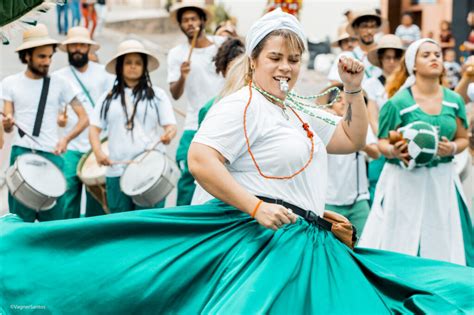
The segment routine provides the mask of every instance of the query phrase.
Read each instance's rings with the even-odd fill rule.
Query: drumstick
[[[194,32],[191,44],[191,48],[190,48],[188,56],[187,61],[190,62],[191,55],[196,43],[197,37],[199,33],[200,29],[201,28],[197,27],[195,29],[195,34]]]
[[[135,163],[140,163],[155,149],[157,145],[161,143],[162,141],[160,138],[150,149],[146,150],[146,153]]]
[[[39,146],[41,146],[39,142],[32,136],[28,134],[28,133],[24,131],[24,128],[22,128],[15,122],[13,122],[13,125],[17,127],[18,129],[22,131],[24,135],[25,135],[29,138]],[[5,112],[0,112],[1,115],[6,118],[7,116],[3,113]]]
[[[173,107],[173,110],[181,116],[184,117],[186,117],[186,113],[183,111],[175,107]]]

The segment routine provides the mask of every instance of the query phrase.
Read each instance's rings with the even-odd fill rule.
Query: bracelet
[[[360,93],[362,90],[362,88],[357,89],[359,90],[351,91],[347,91],[344,87],[343,92],[346,94],[352,95]]]
[[[260,206],[263,202],[263,200],[259,200],[257,204],[251,214],[251,217],[254,218]]]
[[[456,155],[458,147],[456,143],[457,142],[452,141],[454,142],[451,142],[452,149],[451,154],[451,155],[455,156],[453,155]]]

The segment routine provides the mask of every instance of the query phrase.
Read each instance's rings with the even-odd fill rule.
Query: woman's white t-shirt
[[[243,126],[244,109],[249,99],[249,88],[245,87],[235,93],[223,99],[213,106],[204,120],[193,141],[212,147],[223,155],[227,161],[226,166],[228,170],[237,182],[254,195],[280,199],[321,215],[324,210],[327,181],[327,159],[326,146],[330,140],[336,128],[339,118],[323,111],[316,111],[321,118],[311,117],[299,112],[302,119],[309,123],[314,133],[314,156],[312,161],[302,173],[288,180],[266,179],[259,174],[248,152]],[[305,165],[309,158],[311,149],[311,142],[297,117],[288,109],[289,121],[283,116],[281,108],[270,102],[259,92],[253,90],[252,101],[247,111],[247,131],[251,149],[261,170],[265,175],[280,176],[287,176],[293,174]]]
[[[109,158],[113,161],[126,161],[131,160],[157,142],[162,134],[160,126],[176,124],[176,120],[173,111],[171,103],[165,92],[154,85],[153,89],[158,100],[158,107],[146,101],[140,101],[137,106],[137,110],[134,121],[135,123],[133,131],[126,129],[127,120],[119,97],[112,100],[105,120],[101,115],[102,108],[105,106],[104,101],[108,93],[107,91],[99,100],[94,109],[94,113],[90,120],[90,124],[105,130],[108,138]],[[117,164],[107,168],[106,177],[114,177],[121,176],[125,169],[126,164]],[[125,88],[125,95],[134,103],[134,100],[131,89]],[[164,145],[160,143],[155,149],[164,152],[165,150]],[[128,111],[128,115],[131,115],[131,111]]]

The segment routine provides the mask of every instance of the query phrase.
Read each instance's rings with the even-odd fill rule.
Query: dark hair
[[[385,51],[390,50],[390,49],[395,51],[395,56],[399,59],[401,59],[404,53],[404,51],[400,49],[394,48],[382,48],[377,51],[377,55],[380,62],[381,61],[383,56],[385,52]]]
[[[365,22],[375,21],[376,22],[378,27],[382,26],[381,25],[381,19],[380,17],[372,16],[361,16],[353,21],[352,26],[354,28],[358,28],[360,25],[361,24]]]
[[[215,64],[216,68],[216,72],[224,74],[228,66],[235,58],[239,56],[245,52],[245,47],[243,43],[240,39],[234,38],[230,38],[225,41],[219,48],[213,60]]]
[[[101,118],[106,119],[110,106],[112,100],[120,96],[121,105],[128,122],[132,123],[131,124],[132,131],[134,127],[134,120],[137,110],[138,103],[143,100],[147,100],[147,106],[145,110],[144,120],[146,118],[148,107],[154,106],[159,120],[159,110],[158,112],[159,99],[155,94],[147,68],[148,62],[147,54],[139,53],[140,57],[142,58],[144,71],[139,80],[138,84],[134,87],[132,92],[135,100],[132,116],[129,119],[125,99],[125,90],[126,84],[123,75],[123,70],[124,60],[126,55],[119,56],[117,59],[115,68],[116,74],[116,79],[112,89],[104,100],[101,112]]]
[[[184,7],[186,8],[182,8],[177,11],[177,15],[176,15],[178,23],[181,23],[182,17],[185,11],[192,11],[196,12],[201,20],[206,21],[207,19],[207,17],[204,11],[203,10],[196,7]]]
[[[265,44],[269,38],[276,36],[281,36],[285,38],[285,41],[290,48],[296,48],[300,50],[300,53],[303,53],[305,49],[304,43],[298,35],[292,31],[285,29],[279,29],[271,32],[264,37],[253,50],[251,54],[251,58],[254,59],[258,58]]]
[[[37,47],[32,47],[34,48],[30,48],[22,50],[18,52],[19,56],[19,58],[23,64],[27,64],[26,56],[28,55],[32,56],[34,51]],[[53,54],[54,52],[55,54],[57,45],[55,44],[50,45],[53,47]],[[42,47],[41,45],[40,47]]]

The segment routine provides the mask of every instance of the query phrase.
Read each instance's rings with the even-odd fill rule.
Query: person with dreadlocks
[[[168,54],[168,81],[171,94],[175,101],[185,95],[187,110],[183,133],[176,154],[176,160],[181,171],[181,176],[178,182],[177,193],[177,205],[190,205],[195,188],[194,178],[189,171],[187,157],[189,146],[198,127],[198,116],[200,108],[220,91],[224,81],[223,77],[216,71],[213,61],[219,47],[227,38],[219,36],[208,36],[205,32],[205,27],[210,15],[204,4],[204,1],[197,1],[187,0],[173,5],[170,13],[171,19],[178,23],[181,30],[187,38],[187,42],[179,45],[171,49]]]
[[[126,40],[119,45],[118,52],[106,65],[106,69],[109,73],[116,74],[116,79],[112,90],[101,97],[98,101],[91,119],[91,124],[89,136],[93,151],[99,164],[108,166],[106,173],[106,185],[107,201],[110,213],[141,209],[132,200],[120,190],[120,177],[125,169],[125,161],[129,161],[147,149],[165,151],[164,145],[169,144],[176,134],[176,122],[171,103],[164,91],[151,83],[149,72],[156,70],[159,66],[159,60],[145,49],[140,41],[132,40]],[[101,150],[100,133],[105,130],[108,137],[110,155],[108,156]],[[156,207],[164,207],[164,200],[154,206]],[[164,134],[159,135],[159,127],[164,128]],[[161,142],[154,149],[153,147],[159,138]]]

